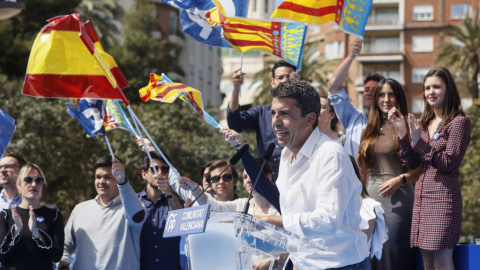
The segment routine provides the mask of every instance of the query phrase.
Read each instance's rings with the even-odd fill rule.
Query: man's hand
[[[239,90],[243,84],[244,83],[244,79],[245,73],[243,73],[242,74],[241,69],[236,69],[234,72],[233,76],[232,74],[232,82],[234,86],[234,90]]]
[[[147,145],[147,149],[150,153],[150,151],[156,151],[149,139],[145,138],[142,139],[144,140],[146,147]],[[135,140],[138,146],[141,151],[145,151],[141,137],[137,136],[136,136]]]
[[[350,44],[351,50],[350,58],[351,57],[353,57],[354,58],[360,54],[362,49],[363,39],[361,38],[357,38]]]
[[[222,128],[220,131],[224,136],[226,141],[234,147],[238,148],[238,149],[242,147],[245,144],[240,134],[237,132],[231,129],[226,128]]]
[[[161,190],[164,195],[172,195],[173,191],[173,190],[169,184],[168,181],[168,177],[166,177],[163,175],[156,174],[152,177],[155,179],[159,190]]]
[[[125,169],[124,164],[120,162],[117,158],[113,158],[112,161],[112,172],[114,176],[117,180],[117,183],[121,185],[121,184],[125,183],[126,179],[125,174]]]

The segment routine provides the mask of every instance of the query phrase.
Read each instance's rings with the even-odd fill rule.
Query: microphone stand
[[[264,159],[256,178],[248,197],[247,201],[242,212],[243,214],[247,214],[250,205],[250,201],[252,197],[253,191],[255,189],[256,185],[258,182],[259,178],[263,171],[263,169],[267,161],[268,160]]]

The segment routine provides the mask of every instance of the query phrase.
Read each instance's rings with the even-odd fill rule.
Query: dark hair
[[[214,161],[210,161],[206,163],[201,167],[200,173],[200,177],[203,178],[205,173],[206,168],[207,169],[209,169],[210,166],[213,162]]]
[[[327,103],[329,107],[329,113],[333,113],[334,114],[334,118],[330,121],[330,129],[334,131],[338,130],[337,129],[337,125],[339,121],[339,120],[332,105],[331,106],[329,102],[327,102]],[[328,97],[326,95],[322,94],[320,94],[320,98],[323,98],[327,100],[328,101]]]
[[[296,106],[301,109],[301,116],[304,117],[308,114],[312,112],[316,115],[315,121],[312,126],[312,128],[316,128],[318,124],[318,118],[320,111],[320,97],[318,92],[310,83],[306,81],[296,80],[288,80],[277,87],[271,90],[272,98],[292,98],[296,100]]]
[[[379,82],[384,79],[386,78],[382,75],[378,73],[373,73],[375,74],[371,74],[367,76],[364,80],[364,84],[366,84],[368,82],[373,80],[374,81]]]
[[[361,196],[362,198],[366,198],[369,197],[368,190],[367,192],[366,184],[362,180],[358,166],[354,158],[350,155],[349,156],[350,160],[354,169],[356,175],[359,180],[362,184],[362,189]]]
[[[423,83],[423,90],[425,93],[425,82],[427,78],[432,77],[437,77],[441,79],[445,84],[446,88],[445,98],[443,106],[443,126],[447,125],[451,120],[458,115],[465,115],[462,109],[461,104],[461,100],[453,77],[449,71],[442,67],[432,69],[425,75]],[[426,99],[425,95],[423,95],[425,109],[420,118],[421,122],[424,127],[427,127],[429,123],[435,116],[434,111],[428,103]]]
[[[18,154],[10,153],[9,154],[5,154],[2,158],[6,157],[10,157],[16,159],[19,164],[19,165],[20,170],[23,166],[27,164],[27,162],[24,157]]]
[[[275,70],[280,67],[289,67],[296,71],[296,66],[293,65],[283,60],[279,60],[273,65],[272,70],[272,78],[276,77],[275,76]]]
[[[102,167],[112,167],[112,156],[110,155],[105,155],[100,158],[95,162],[94,167],[96,169]],[[114,157],[117,158],[123,165],[123,162],[118,156]]]
[[[378,106],[378,102],[379,95],[384,85],[389,85],[394,92],[397,104],[396,107],[398,109],[405,119],[408,119],[408,113],[407,102],[404,90],[401,84],[397,81],[391,78],[387,78],[380,81],[375,89],[374,96],[374,103],[369,111],[367,125],[362,133],[358,156],[358,160],[360,164],[368,164],[371,162],[374,155],[374,146],[382,132],[381,133],[381,128],[385,121]],[[392,133],[396,151],[399,152],[399,146],[396,137],[398,136],[398,132],[395,128]]]
[[[227,161],[223,160],[214,160],[208,168],[209,168],[209,172],[207,177],[207,181],[210,183],[211,174],[210,173],[211,171],[216,169],[219,168],[228,166],[229,164]],[[230,167],[232,172],[234,183],[234,192],[236,189],[236,182],[238,178],[238,174],[235,168],[234,169],[234,165],[231,165]]]
[[[150,167],[150,160],[147,154],[142,159],[142,164],[141,166],[142,170],[147,171]],[[154,159],[159,160],[167,164],[168,167],[168,165],[164,158],[156,152],[154,151],[150,151],[149,153],[153,161]],[[169,160],[169,158],[167,154],[163,153],[165,157]]]
[[[262,171],[265,175],[272,174],[273,176],[273,171],[271,167],[268,162],[265,162],[265,164],[262,170]],[[258,157],[254,159],[260,167],[263,163],[264,159],[260,157]],[[254,178],[253,180],[255,180]]]

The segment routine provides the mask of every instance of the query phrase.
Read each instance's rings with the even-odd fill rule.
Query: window
[[[423,113],[424,109],[424,102],[423,97],[419,97],[421,98],[412,98],[411,107],[411,112],[415,114],[418,114]]]
[[[327,43],[325,49],[325,57],[328,59],[334,59],[343,58],[343,42],[341,41],[335,41],[333,42]]]
[[[434,47],[433,42],[433,36],[430,36],[427,35],[423,36],[413,36],[412,39],[412,51],[415,52],[433,52]]]
[[[394,52],[398,52],[399,50],[400,43],[399,41],[399,37],[377,37],[375,40],[375,46],[374,53],[381,53]]]
[[[468,15],[470,15],[471,11],[471,5],[469,4],[452,4],[451,7],[451,11],[450,18],[453,20],[459,20],[463,19]]]
[[[416,21],[429,21],[433,20],[433,6],[431,5],[413,5],[413,20]]]
[[[194,77],[195,69],[195,56],[194,58],[195,50],[195,46],[189,46],[189,74],[192,78]]]
[[[257,0],[253,0],[252,3],[254,13],[255,12],[257,11]]]
[[[376,72],[387,78],[392,78],[398,81],[401,81],[400,72],[399,70],[379,70]],[[365,75],[364,77],[366,77]]]
[[[398,23],[399,17],[398,11],[396,8],[392,9],[393,8],[380,8],[376,10],[376,13],[374,18],[375,22],[375,24],[388,25],[393,25]]]
[[[431,68],[425,67],[414,67],[412,70],[412,83],[423,83],[423,79],[430,69]]]
[[[210,87],[212,85],[213,75],[213,70],[211,66],[209,66],[208,69],[208,81],[207,83]]]
[[[265,14],[268,14],[269,12],[269,0],[264,0],[264,10]]]
[[[177,35],[178,27],[179,20],[178,15],[176,11],[171,11],[169,15],[169,34],[172,35]]]

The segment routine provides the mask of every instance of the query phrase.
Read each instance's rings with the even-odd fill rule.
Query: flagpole
[[[240,56],[240,76],[244,76],[241,74],[243,73],[242,68],[243,70],[243,51]],[[239,97],[241,97],[241,87],[240,85],[239,92]]]
[[[150,135],[144,127],[134,112],[130,107],[131,106],[127,106],[127,108],[134,122],[136,127],[139,134],[140,135],[142,134],[139,129],[138,126],[140,126],[143,131],[154,147],[155,149],[161,156],[172,170],[175,175],[178,177],[176,178],[181,178],[180,174],[178,172],[175,168],[165,156],[151,137]],[[151,162],[151,158],[149,154],[149,152],[146,148],[146,145],[143,136],[140,136],[144,147]]]
[[[105,131],[105,135],[104,137],[108,147],[110,153],[113,159],[114,157],[115,159],[115,156],[110,143],[108,138],[106,134],[106,133]]]

